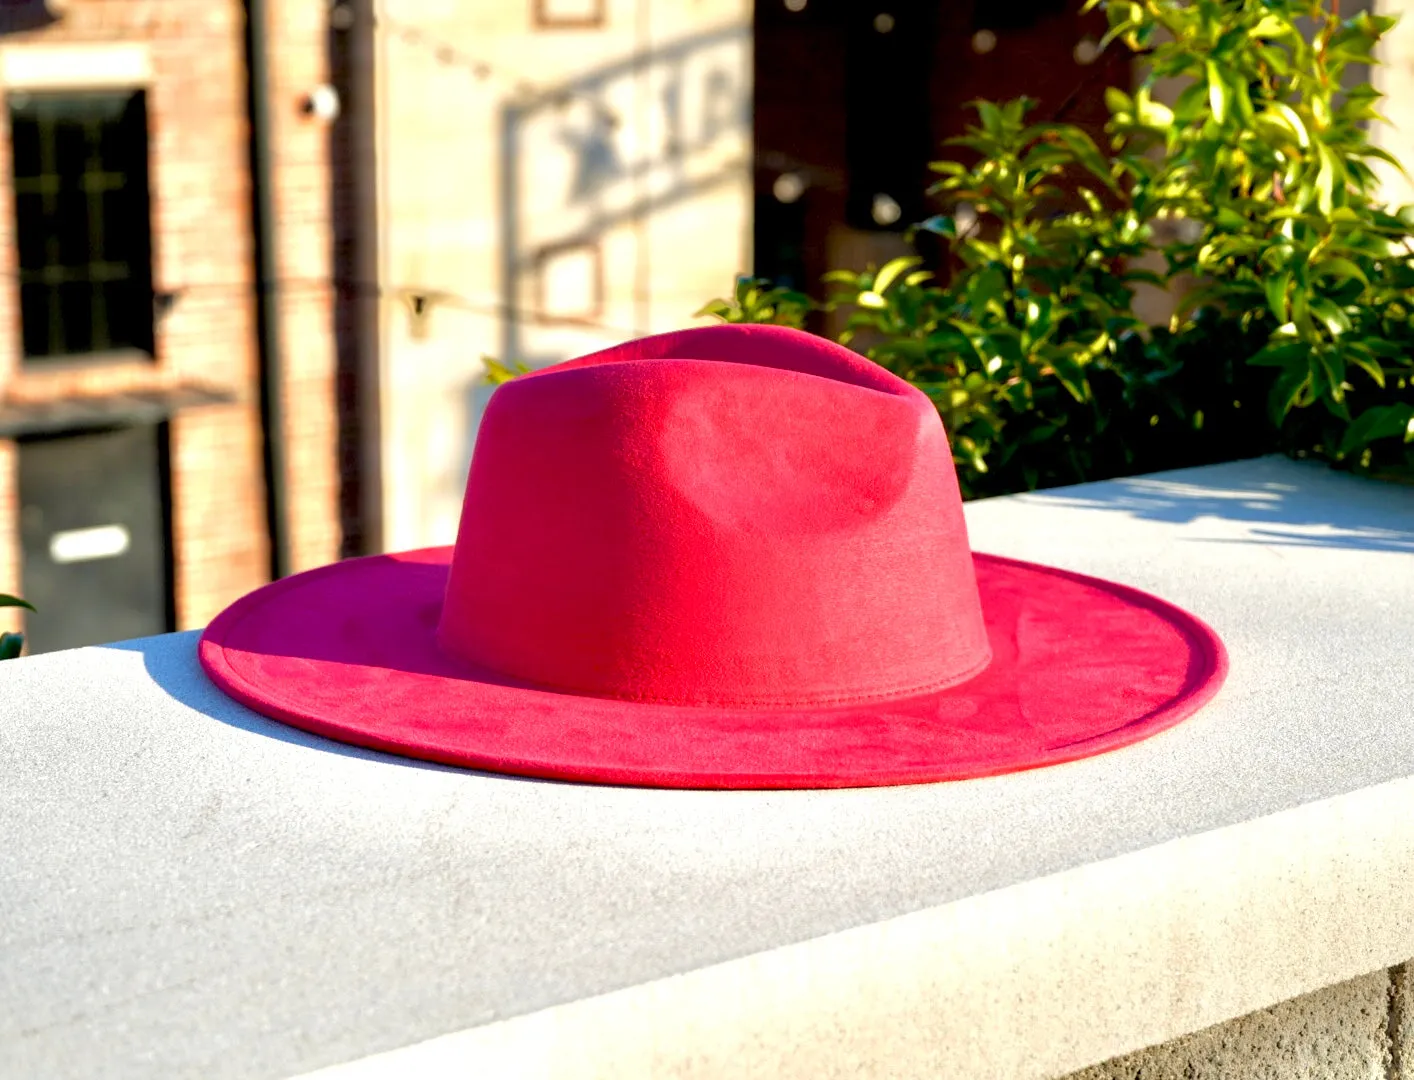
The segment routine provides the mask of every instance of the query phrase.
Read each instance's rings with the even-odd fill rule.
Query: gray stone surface
[[[1414,962],[1407,962],[1390,969],[1389,1013],[1387,1020],[1391,1059],[1388,1080],[1414,1080],[1414,999],[1414,979],[1410,979]]]
[[[1297,998],[1151,1049],[1144,1050],[1072,1074],[1064,1080],[1388,1080],[1391,1063],[1387,1026],[1391,975],[1380,971]]]
[[[536,782],[433,767],[342,747],[271,723],[224,699],[198,670],[192,633],[0,664],[0,1076],[275,1078],[958,900],[1414,773],[1414,490],[1338,476],[1318,466],[1263,460],[973,504],[967,510],[975,548],[1092,572],[1154,591],[1204,616],[1227,640],[1234,670],[1213,705],[1176,729],[1118,753],[1036,772],[956,784],[835,792],[744,793],[664,792]]]

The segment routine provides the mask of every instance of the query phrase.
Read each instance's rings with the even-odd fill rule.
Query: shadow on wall
[[[505,105],[501,119],[501,234],[504,328],[500,359],[524,359],[554,351],[553,339],[531,343],[523,340],[524,327],[600,330],[620,339],[645,332],[647,302],[653,271],[641,235],[633,262],[635,308],[632,327],[606,323],[607,266],[603,240],[611,230],[644,226],[653,215],[743,177],[750,161],[750,28],[733,24],[650,49],[646,40],[635,53]]]
[[[1206,537],[1200,542],[1329,548],[1414,553],[1414,488],[1381,481],[1355,478],[1315,463],[1297,463],[1274,457],[1204,469],[1201,484],[1186,482],[1186,470],[1152,476],[1121,479],[1088,486],[1083,496],[1062,490],[1020,497],[1087,509],[1121,512],[1142,520],[1182,524],[1208,519],[1251,524],[1248,537]],[[1223,470],[1231,470],[1232,486],[1223,490]],[[1294,483],[1293,472],[1300,470],[1300,484]]]
[[[505,104],[501,116],[500,238],[502,257],[502,329],[498,360],[516,360],[536,369],[647,333],[653,271],[645,239],[640,233],[631,266],[611,265],[605,239],[616,230],[644,228],[654,216],[743,178],[749,167],[751,116],[749,26],[730,25],[643,50]],[[446,478],[447,491],[463,492],[479,424],[493,388],[477,379],[464,392],[465,444],[455,476]],[[633,274],[632,290],[617,282],[614,293],[635,296],[632,318],[609,312],[610,274]],[[677,313],[685,324],[694,310]]]

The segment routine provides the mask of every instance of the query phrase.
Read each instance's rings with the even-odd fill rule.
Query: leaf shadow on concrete
[[[1078,488],[1035,493],[1024,497],[1077,508],[1122,513],[1136,519],[1177,524],[1195,524],[1205,519],[1244,524],[1246,535],[1184,538],[1191,542],[1327,548],[1414,554],[1414,487],[1350,476],[1316,463],[1297,463],[1274,457],[1207,468],[1200,473],[1184,471],[1115,480]]]

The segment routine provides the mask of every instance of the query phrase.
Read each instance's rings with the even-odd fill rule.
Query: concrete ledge
[[[1225,1080],[1237,1077],[1261,1077],[1276,1080],[1317,1077],[1333,1080],[1403,1080],[1402,1048],[1389,1028],[1394,979],[1402,977],[1403,967],[1375,973],[1330,987],[1159,1046],[1073,1073],[1067,1080]]]
[[[429,767],[339,746],[269,723],[217,694],[196,667],[190,634],[0,664],[0,1076],[373,1077],[1054,1077],[1104,1063],[1088,1080],[1192,1068],[1195,1077],[1257,1055],[1271,1025],[1259,1017],[1174,1047],[1150,1048],[1312,992],[1329,1005],[1286,1005],[1276,1042],[1317,1048],[1252,1076],[1327,1075],[1323,1061],[1373,1077],[1374,1036],[1407,1041],[1406,991],[1380,972],[1414,956],[1414,609],[1414,493],[1275,459],[974,504],[967,509],[975,547],[1112,577],[1161,594],[1207,618],[1228,641],[1233,675],[1213,705],[1180,727],[1125,751],[1052,769],[959,784],[836,792],[660,792],[542,783]],[[1309,1019],[1310,1007],[1339,1015],[1325,1030]],[[1381,978],[1396,1008],[1377,1014]]]
[[[384,1077],[684,1077],[838,1078],[1049,1077],[1175,1038],[1414,956],[1414,784],[1411,779],[1159,846],[940,907],[588,1000],[580,1001],[314,1074],[307,1080],[372,1080]],[[1384,1075],[1349,1067],[1349,1060],[1378,1060],[1384,1045],[1388,981],[1383,971],[1215,1035],[1140,1056],[1148,1080],[1156,1063],[1178,1064],[1177,1079],[1194,1060],[1205,1060],[1224,1078],[1269,1075],[1255,1069],[1264,1043],[1285,1039],[1289,1055],[1347,1059],[1344,1066],[1275,1074],[1338,1078]],[[1076,1080],[1106,1080],[1131,1075],[1132,1060],[1083,1073]]]

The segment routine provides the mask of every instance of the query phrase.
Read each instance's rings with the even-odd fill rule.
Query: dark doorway
[[[22,554],[22,594],[39,610],[27,617],[27,652],[38,653],[169,632],[174,626],[171,574],[169,467],[167,426],[163,423],[22,439],[18,443]]]

